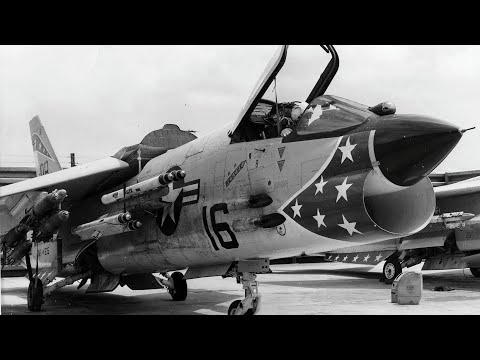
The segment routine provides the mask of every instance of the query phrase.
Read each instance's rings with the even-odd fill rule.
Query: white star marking
[[[173,183],[168,184],[169,190],[168,194],[162,197],[162,201],[174,203],[177,198],[182,190],[182,188],[173,189]]]
[[[352,154],[351,153],[353,149],[358,145],[356,144],[350,144],[350,137],[349,137],[346,142],[345,146],[343,146],[339,147],[339,149],[342,153],[342,157],[341,162],[342,164],[345,160],[347,158],[353,162]]]
[[[367,262],[370,257],[370,256],[368,253],[366,257],[365,255],[363,262]]]
[[[348,200],[346,191],[353,185],[351,184],[347,184],[347,181],[348,177],[346,177],[342,184],[334,187],[337,189],[338,193],[336,201],[337,202],[342,196],[347,202]]]
[[[291,207],[294,212],[294,214],[293,218],[298,215],[301,219],[300,210],[303,205],[299,205],[298,203],[298,199],[296,199],[296,203],[295,205]]]
[[[339,255],[337,255],[334,260],[335,261],[337,261],[339,257]]]
[[[315,194],[316,196],[318,192],[321,192],[323,195],[323,187],[329,182],[323,180],[323,176],[321,176],[320,182],[314,185],[316,186],[316,190]]]
[[[339,224],[337,225],[347,230],[350,236],[355,232],[361,234],[363,234],[362,233],[355,229],[356,223],[356,222],[349,223],[346,219],[342,213],[342,217],[344,222],[343,224]]]
[[[353,259],[353,262],[356,262],[359,257],[357,254]]]
[[[333,255],[331,255],[327,258],[330,259],[331,259]]]
[[[375,262],[379,262],[382,257],[382,254],[379,254],[377,257],[376,255]]]
[[[346,261],[348,259],[348,255],[344,257],[342,261]]]
[[[323,226],[327,227],[324,222],[325,215],[321,215],[319,212],[319,209],[317,209],[317,215],[312,217],[317,221],[317,224],[319,229],[322,225]]]
[[[308,125],[309,127],[311,123],[320,118],[323,112],[322,107],[321,105],[317,105],[314,109],[310,118],[309,119]]]
[[[169,216],[174,223],[175,223],[174,210],[174,203],[171,203],[168,207],[164,208],[163,211],[162,217],[161,226],[163,226],[163,224],[168,213]],[[167,211],[168,208],[168,212]]]

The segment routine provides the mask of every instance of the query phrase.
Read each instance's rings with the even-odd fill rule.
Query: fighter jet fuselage
[[[380,116],[350,107],[338,100],[335,104],[339,112],[355,111],[364,114],[365,122],[353,129],[338,130],[336,134],[295,131],[288,136],[233,144],[225,127],[152,159],[139,174],[125,184],[125,188],[176,170],[185,170],[186,178],[170,183],[167,196],[162,189],[152,190],[130,198],[105,205],[100,200],[102,196],[123,188],[119,186],[71,205],[69,222],[60,230],[65,252],[77,253],[89,241],[82,241],[70,231],[75,227],[106,215],[127,212],[143,225],[138,229],[96,239],[98,259],[103,268],[114,274],[145,273],[230,262],[248,258],[274,258],[298,255],[305,251],[311,253],[357,244],[365,244],[414,233],[428,224],[435,207],[433,189],[426,175],[441,162],[461,136],[457,128],[442,121],[424,117],[395,115]],[[249,200],[260,196],[272,199],[263,207],[249,207]],[[279,221],[263,228],[261,220],[273,214],[282,215]]]
[[[187,268],[191,277],[235,274],[243,283],[246,299],[232,303],[229,313],[255,313],[259,303],[255,273],[267,272],[269,259],[326,251],[354,245],[368,244],[414,234],[429,223],[435,208],[435,196],[428,175],[452,150],[463,134],[457,127],[444,121],[418,115],[396,115],[393,104],[384,103],[371,107],[335,96],[323,95],[338,69],[338,58],[332,45],[323,48],[333,56],[306,101],[276,102],[262,98],[285,62],[288,46],[282,46],[273,58],[237,119],[201,138],[180,131],[168,139],[156,132],[147,135],[149,142],[124,148],[112,157],[0,188],[0,198],[33,191],[61,189],[68,194],[60,206],[65,215],[43,230],[44,234],[58,230],[51,241],[36,241],[39,225],[24,218],[26,226],[12,229],[16,238],[9,246],[30,261],[26,230],[34,229],[31,265],[27,264],[31,283],[29,289],[29,309],[39,311],[44,290],[49,292],[80,279],[93,281],[87,291],[111,291],[120,283],[135,289],[155,288],[160,283],[168,288],[174,300],[186,300],[187,288],[183,274],[166,272]],[[160,273],[167,278],[157,283],[151,273]],[[66,279],[46,287],[57,275]],[[34,278],[32,269],[38,262],[39,271]],[[46,140],[46,151],[54,151]],[[138,168],[133,164],[138,151]]]

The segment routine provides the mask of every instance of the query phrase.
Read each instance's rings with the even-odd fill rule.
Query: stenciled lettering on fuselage
[[[236,167],[234,171],[228,178],[225,183],[225,187],[228,187],[231,182],[233,181],[237,174],[241,171],[244,166],[246,162],[246,160],[244,160]]]
[[[200,185],[200,178],[189,182],[186,182],[182,179],[172,183],[172,189],[169,193],[178,194],[174,202],[163,208],[157,210],[156,222],[158,227],[164,235],[171,236],[175,231],[178,225],[182,208],[186,206],[192,205],[198,203],[199,199]],[[176,170],[181,170],[181,167],[175,166],[168,170],[168,172]]]

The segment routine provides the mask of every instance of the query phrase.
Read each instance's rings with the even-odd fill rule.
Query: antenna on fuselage
[[[141,159],[141,150],[139,147],[137,150],[138,158],[137,156],[138,166],[138,173],[139,175],[142,169],[141,164],[142,157]]]
[[[124,213],[126,213],[126,184],[124,181],[123,186],[123,203]]]
[[[278,104],[277,93],[277,89],[276,91],[277,86],[276,81],[276,76],[274,79],[274,86],[275,98],[276,112],[277,118],[277,122],[276,127],[277,125],[277,131],[280,136],[280,116]]]

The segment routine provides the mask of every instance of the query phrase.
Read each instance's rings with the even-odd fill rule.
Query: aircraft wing
[[[475,193],[480,192],[480,176],[451,184],[447,185],[439,186],[434,188],[435,195],[437,199],[448,197],[457,196]]]
[[[56,189],[66,189],[69,199],[75,200],[83,197],[107,179],[114,173],[129,167],[127,163],[121,160],[110,157],[103,159],[41,176],[12,184],[6,186],[0,187],[0,199],[4,197],[36,190],[50,191]]]

